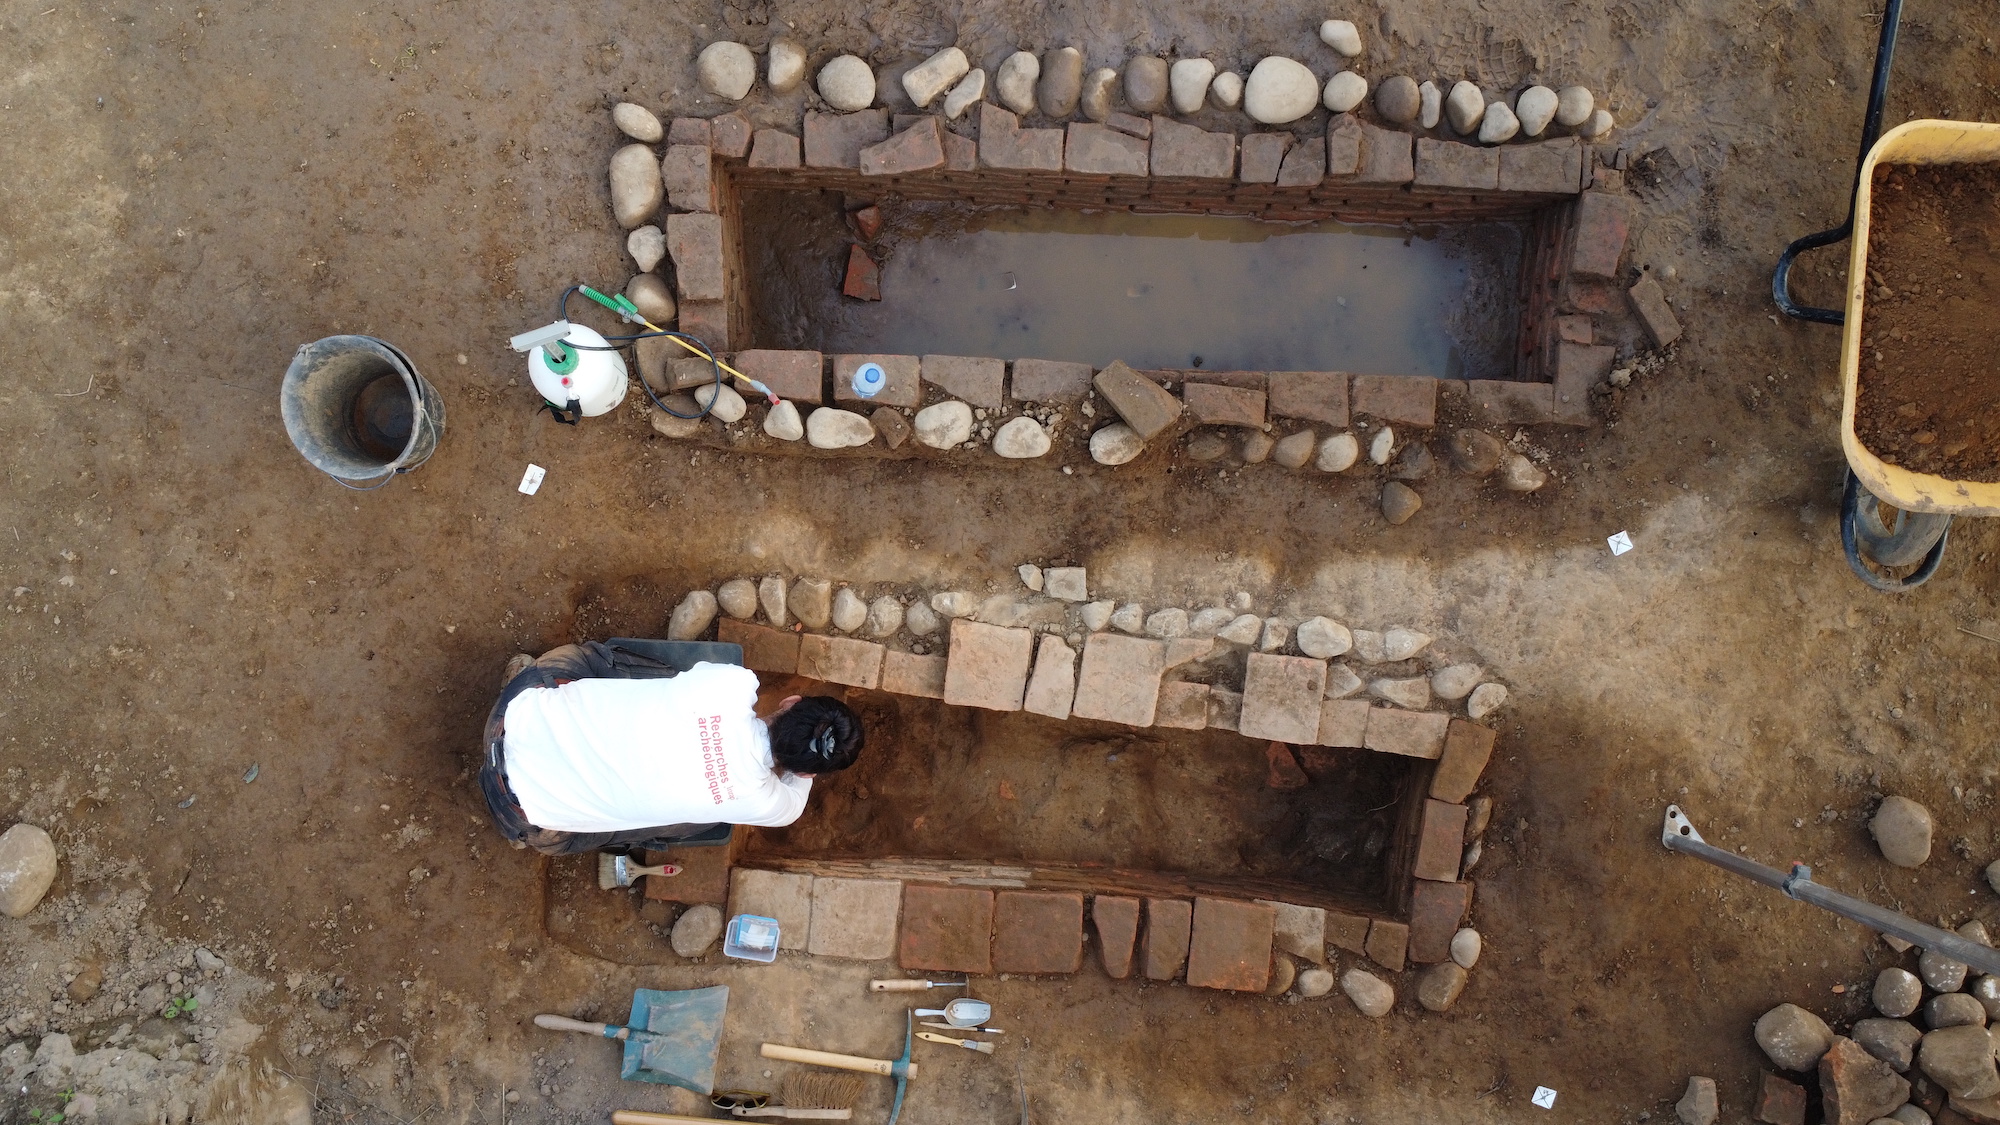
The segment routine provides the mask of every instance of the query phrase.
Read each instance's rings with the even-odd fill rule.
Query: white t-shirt
[[[754,714],[758,685],[754,672],[732,665],[702,663],[668,679],[581,679],[552,688],[529,688],[509,702],[504,718],[504,761],[507,779],[528,820],[538,828],[575,832],[616,832],[657,826],[718,822],[775,827],[791,824],[804,810],[812,779],[774,771],[767,726]]]

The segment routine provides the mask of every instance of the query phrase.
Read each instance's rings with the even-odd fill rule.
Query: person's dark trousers
[[[508,704],[523,691],[556,687],[559,682],[596,678],[629,679],[669,678],[676,674],[673,669],[643,656],[596,642],[561,646],[546,653],[507,683],[489,714],[485,730],[484,761],[478,778],[490,812],[502,836],[548,855],[569,855],[601,850],[624,853],[646,849],[664,849],[685,838],[715,827],[715,823],[666,825],[609,833],[581,833],[541,829],[528,821],[507,782],[504,753],[504,717]]]

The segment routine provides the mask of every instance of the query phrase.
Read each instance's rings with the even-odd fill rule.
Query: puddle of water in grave
[[[1296,224],[1211,216],[1161,216],[903,202],[884,203],[885,225],[873,248],[883,261],[881,302],[861,302],[839,293],[851,236],[836,193],[760,191],[743,194],[744,238],[753,337],[758,347],[900,354],[943,354],[1080,361],[1102,366],[1118,358],[1139,368],[1318,370],[1510,379],[1519,312],[1518,277],[1525,234],[1517,224],[1491,223],[1412,228],[1320,222]]]
[[[1087,863],[1226,879],[1269,879],[1301,883],[1367,904],[1389,905],[1388,867],[1405,790],[1420,779],[1411,759],[1359,750],[1316,752],[1307,788],[1268,789],[1265,743],[1225,731],[1126,730],[1105,724],[947,706],[936,701],[855,691],[848,694],[868,733],[866,750],[853,768],[817,781],[804,815],[789,828],[759,830],[751,850],[791,857],[910,858]]]

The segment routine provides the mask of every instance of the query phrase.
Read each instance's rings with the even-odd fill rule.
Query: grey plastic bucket
[[[378,481],[374,488],[421,465],[434,451],[445,425],[444,405],[433,387],[421,376],[405,354],[383,340],[363,335],[338,335],[300,346],[285,375],[281,391],[282,416],[291,442],[307,461],[341,483]]]

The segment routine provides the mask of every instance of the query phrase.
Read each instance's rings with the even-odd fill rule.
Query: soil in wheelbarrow
[[[1877,165],[1874,175],[1866,303],[1858,380],[1855,428],[1861,442],[1883,460],[1910,470],[1963,480],[2000,482],[2000,168],[1971,165]]]

